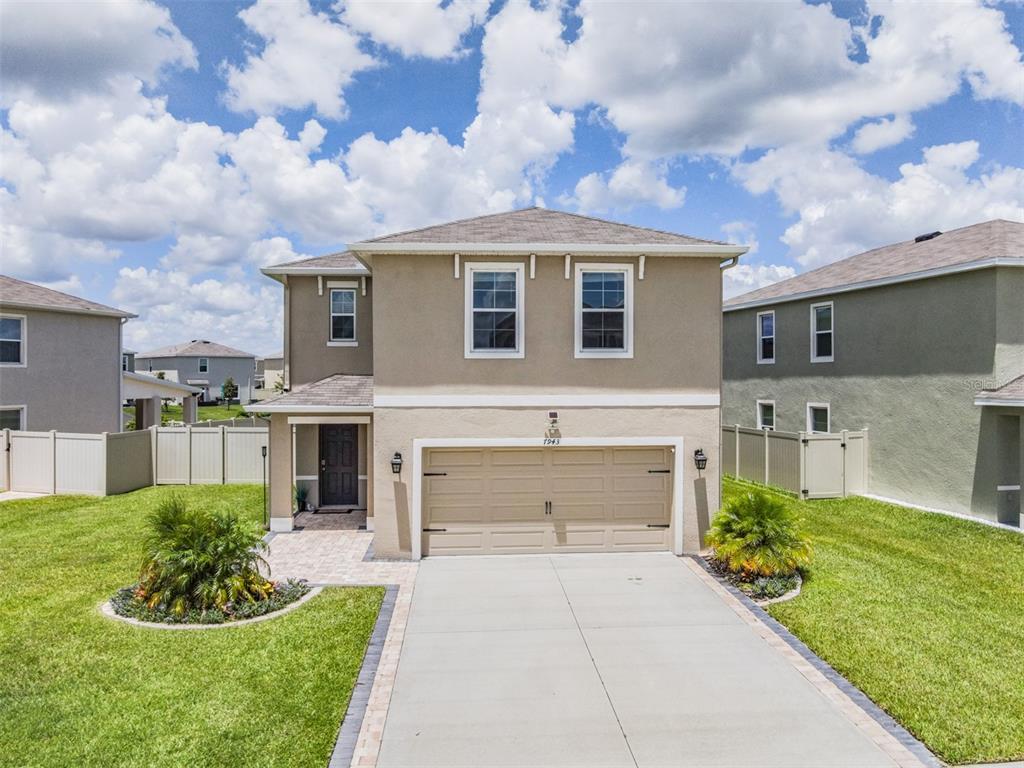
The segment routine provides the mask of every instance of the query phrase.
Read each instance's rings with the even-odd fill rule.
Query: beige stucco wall
[[[461,278],[455,280],[451,255],[376,255],[373,264],[375,289],[388,300],[377,304],[374,314],[374,373],[376,394],[437,394],[470,393],[509,394],[533,391],[556,392],[661,392],[718,393],[720,377],[721,274],[718,259],[647,257],[644,281],[639,279],[637,257],[575,258],[569,280],[565,279],[563,256],[536,256],[536,278],[529,279],[528,258],[463,257]],[[525,264],[524,302],[525,356],[521,359],[466,359],[464,354],[465,266],[470,263],[498,261]],[[574,333],[575,263],[628,263],[634,265],[634,356],[630,359],[576,359]]]
[[[120,320],[116,318],[57,312],[0,308],[0,313],[25,316],[26,349],[26,367],[0,366],[0,406],[27,406],[27,429],[34,431],[54,430],[86,433],[117,432],[121,429],[120,406],[121,358]]]
[[[420,409],[382,408],[374,412],[374,485],[375,551],[384,554],[409,554],[411,549],[410,512],[412,502],[413,439],[418,438],[543,438],[547,425],[547,408],[526,408]],[[611,437],[682,437],[684,441],[683,539],[685,552],[697,552],[710,515],[719,508],[719,410],[715,408],[559,408],[561,437],[566,438]],[[700,480],[692,459],[695,448],[702,448],[710,460]],[[405,463],[400,477],[392,473],[390,462],[395,450],[402,453]]]
[[[366,279],[367,294],[363,297],[360,277],[331,277],[323,277],[323,294],[319,295],[317,277],[289,277],[288,288],[289,293],[288,310],[290,315],[286,324],[289,385],[293,387],[339,373],[364,375],[373,373],[373,348],[374,336],[372,303],[373,279]],[[356,339],[358,346],[329,346],[330,310],[329,281],[353,282],[356,286]]]

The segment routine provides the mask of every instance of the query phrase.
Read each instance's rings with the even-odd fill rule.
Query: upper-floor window
[[[830,405],[827,403],[807,403],[807,432],[827,433],[830,432]]]
[[[15,366],[25,365],[25,317],[18,315],[1,315],[0,320],[0,364]]]
[[[762,400],[757,400],[757,424],[759,429],[766,430],[775,430],[775,405],[774,401]]]
[[[330,290],[330,331],[329,342],[341,345],[354,345],[356,341],[356,289],[342,288],[335,288]]]
[[[575,304],[575,354],[576,358],[589,357],[633,357],[633,266],[626,264],[576,264]]]
[[[834,358],[834,327],[833,302],[825,302],[811,305],[810,309],[811,339],[811,362],[832,362]]]
[[[198,369],[199,373],[208,373],[208,358],[199,358],[198,363]]]
[[[471,263],[466,265],[465,338],[465,357],[470,358],[520,358],[524,357],[523,322],[523,285],[524,269],[521,263]]]
[[[128,371],[129,356],[125,354],[122,354],[121,363],[122,367],[122,371]]]
[[[757,314],[757,339],[758,345],[757,362],[761,364],[775,363],[775,311],[765,311]]]

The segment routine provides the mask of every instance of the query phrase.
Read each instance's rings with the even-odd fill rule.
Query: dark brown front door
[[[321,424],[320,429],[320,497],[319,502],[321,506],[338,505],[356,505],[358,501],[358,425],[348,425]]]

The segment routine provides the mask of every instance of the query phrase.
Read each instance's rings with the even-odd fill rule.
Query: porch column
[[[366,472],[367,476],[366,489],[366,506],[367,512],[366,525],[368,531],[374,531],[374,505],[373,501],[374,493],[374,471],[375,461],[373,423],[372,417],[365,429],[366,441],[365,449],[366,453]]]
[[[152,426],[159,426],[161,423],[161,401],[159,397],[151,397],[149,398],[136,398],[135,403],[135,418],[137,430],[146,429]]]
[[[193,395],[189,395],[182,398],[182,419],[185,424],[192,424],[198,422],[197,400],[197,396]]]
[[[268,460],[269,464],[270,518],[270,530],[277,532],[292,531],[293,521],[293,494],[292,487],[293,479],[292,428],[288,421],[287,414],[273,414],[270,419]]]

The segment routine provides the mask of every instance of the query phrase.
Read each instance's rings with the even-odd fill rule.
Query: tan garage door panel
[[[422,492],[423,554],[485,554],[515,552],[664,550],[670,548],[671,480],[672,453],[668,448],[597,447],[525,449],[514,448],[430,449],[425,453]]]

